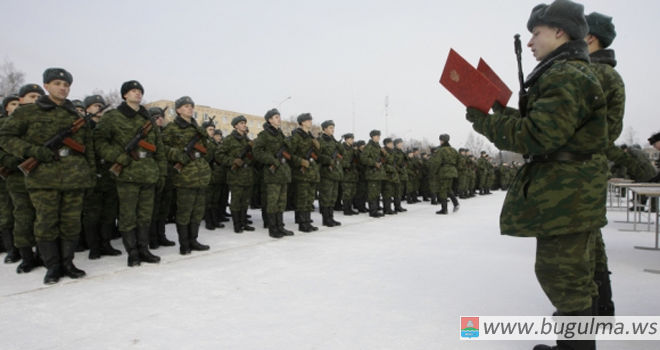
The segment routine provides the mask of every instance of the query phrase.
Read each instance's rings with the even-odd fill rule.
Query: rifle
[[[251,155],[252,147],[249,145],[248,145],[239,153],[238,158],[242,160],[246,158],[246,157],[250,159],[252,158]],[[234,171],[238,168],[234,163],[231,168],[232,171]],[[246,165],[244,162],[243,167],[247,167],[247,163]]]
[[[131,156],[134,160],[138,160],[139,158],[135,152],[136,148],[140,147],[152,153],[156,153],[156,146],[148,142],[144,141],[144,139],[150,131],[152,129],[153,125],[150,120],[138,129],[136,134],[127,144],[124,148],[124,151]],[[123,165],[116,162],[110,167],[109,171],[115,175],[115,176],[119,176],[123,169]]]
[[[336,149],[331,156],[332,160],[336,163],[339,163],[343,157]],[[328,166],[330,170],[333,170],[333,165],[331,164]]]
[[[207,153],[207,149],[203,145],[199,143],[200,138],[200,134],[196,133],[186,145],[183,150],[186,155],[192,159],[196,159],[195,155],[195,151],[197,151],[204,155]],[[179,173],[180,173],[184,165],[178,161],[174,166],[174,169]]]
[[[291,160],[291,156],[289,152],[288,153],[287,148],[286,146],[282,146],[275,155],[275,158],[283,164]],[[273,173],[276,171],[277,167],[276,168],[274,164],[269,167],[269,170]]]
[[[86,121],[84,117],[80,117],[73,122],[71,126],[60,130],[57,134],[47,141],[42,145],[52,150],[55,154],[55,159],[60,159],[56,152],[64,146],[66,146],[79,153],[85,153],[85,146],[77,142],[70,137],[85,125]],[[30,157],[19,165],[18,167],[24,175],[28,175],[40,164],[38,160],[33,157]]]
[[[312,163],[316,162],[318,159],[318,155],[316,154],[314,146],[312,146],[307,152],[305,156],[305,159]],[[302,167],[301,165],[301,172],[304,173],[305,173],[305,167]]]
[[[101,107],[96,113],[85,113],[84,117],[85,121],[89,123],[92,119],[92,118],[96,116],[100,113],[112,106],[109,104],[107,104],[102,106]]]
[[[518,104],[521,117],[525,117],[526,113],[528,94],[524,86],[524,78],[522,68],[522,60],[521,56],[522,50],[521,46],[520,35],[516,34],[514,37],[514,50],[516,55],[517,61],[518,71],[518,75],[520,87]]]

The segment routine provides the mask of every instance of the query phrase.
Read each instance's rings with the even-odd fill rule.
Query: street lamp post
[[[277,108],[281,108],[279,107],[285,102],[291,99],[292,97],[293,96],[289,96],[285,98],[277,105]]]

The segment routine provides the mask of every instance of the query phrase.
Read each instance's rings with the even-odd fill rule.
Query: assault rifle
[[[84,117],[80,117],[73,122],[71,126],[60,130],[57,134],[47,141],[45,142],[43,146],[48,148],[53,151],[55,155],[55,159],[59,159],[58,150],[64,146],[66,146],[75,151],[81,154],[85,152],[85,146],[72,139],[71,136],[75,134],[81,128],[85,125],[86,121]],[[36,158],[30,157],[19,165],[18,168],[26,176],[40,164]]]
[[[147,121],[144,125],[139,128],[136,134],[127,144],[124,148],[124,151],[131,156],[134,160],[138,160],[139,158],[135,151],[138,146],[152,153],[156,153],[156,146],[144,140],[153,127],[152,121]],[[119,163],[115,163],[110,167],[109,171],[115,175],[115,176],[119,176],[123,169],[123,165]]]
[[[287,148],[286,146],[282,146],[275,155],[275,157],[279,162],[283,164],[291,160],[291,156],[289,152],[288,153]],[[270,165],[269,170],[273,173],[278,169],[275,165]]]
[[[247,156],[247,158],[252,159],[251,150],[252,152],[252,147],[249,145],[248,145],[239,153],[238,158],[242,160],[244,160]],[[235,171],[239,167],[234,164],[233,164],[231,168],[232,171]],[[246,165],[244,162],[243,167],[247,167],[247,163]]]
[[[207,153],[207,149],[203,145],[199,143],[200,138],[201,138],[199,133],[196,133],[187,144],[182,151],[192,159],[196,159],[195,155],[195,151],[197,151],[204,155]],[[180,173],[184,165],[178,161],[174,166],[174,169],[179,173]]]
[[[519,85],[520,83],[519,100],[518,104],[519,106],[519,110],[521,117],[526,117],[526,109],[528,97],[528,93],[524,86],[524,78],[522,68],[522,60],[521,56],[522,50],[521,46],[520,35],[516,34],[514,37],[514,50],[516,55],[517,61],[518,71]]]

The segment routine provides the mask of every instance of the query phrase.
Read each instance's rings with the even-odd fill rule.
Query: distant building
[[[241,115],[245,116],[247,120],[247,124],[249,131],[248,137],[253,140],[263,129],[264,117],[250,114],[225,110],[197,104],[196,103],[193,117],[200,125],[204,122],[209,121],[212,117],[217,129],[222,130],[224,136],[228,134],[234,129],[231,125],[231,120],[235,117]],[[174,101],[166,100],[159,100],[147,104],[146,107],[158,107],[163,108],[168,107],[165,117],[167,124],[175,118],[176,114],[174,106]],[[298,123],[282,120],[281,128],[285,136],[290,136],[292,131],[298,127]],[[319,126],[314,125],[311,132],[316,136],[322,131]]]

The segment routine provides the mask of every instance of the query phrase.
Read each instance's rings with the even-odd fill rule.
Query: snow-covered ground
[[[0,349],[385,349],[530,349],[536,342],[521,341],[469,342],[459,340],[459,315],[550,315],[553,309],[535,279],[533,267],[535,240],[500,236],[497,221],[505,193],[499,192],[464,201],[460,211],[443,217],[433,213],[440,208],[427,202],[408,206],[408,213],[373,220],[365,215],[348,217],[335,213],[342,226],[294,236],[278,240],[268,238],[257,211],[251,211],[257,231],[236,235],[231,229],[201,230],[200,241],[211,245],[211,251],[180,257],[177,246],[154,251],[163,258],[161,264],[127,268],[125,255],[89,261],[86,253],[78,253],[74,262],[88,273],[81,281],[64,278],[54,286],[43,286],[43,267],[23,276],[15,274],[15,265],[0,265]],[[632,225],[613,222],[626,218],[624,210],[610,210],[610,223],[604,230],[612,273],[614,298],[618,315],[660,315],[660,276],[642,271],[646,268],[660,268],[660,252],[636,250],[633,246],[654,244],[653,232],[621,232]],[[658,349],[657,342],[600,342],[599,349]],[[294,229],[292,213],[284,213],[288,229]],[[168,238],[175,239],[175,225],[167,225]],[[315,224],[321,225],[319,213],[314,213]],[[112,242],[119,249],[120,239]]]

